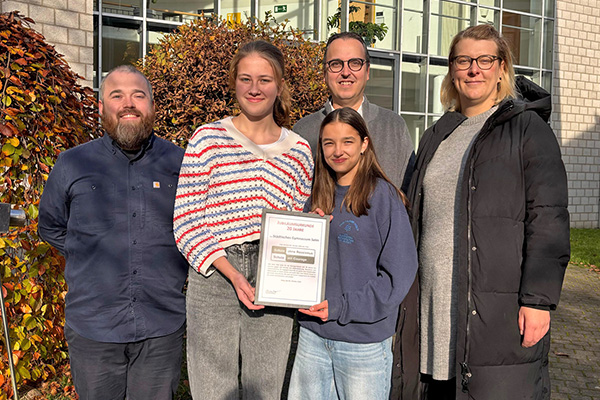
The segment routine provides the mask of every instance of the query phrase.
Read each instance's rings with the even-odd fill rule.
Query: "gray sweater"
[[[405,122],[401,116],[394,112],[371,103],[365,97],[362,106],[362,115],[366,122],[375,150],[378,160],[386,174],[393,184],[405,192],[411,177],[414,164],[414,147]],[[328,101],[322,109],[299,120],[293,127],[293,131],[299,134],[309,142],[314,156],[316,156],[320,126],[326,115],[334,110]]]
[[[457,296],[458,274],[455,257],[456,253],[455,231],[456,207],[458,197],[457,190],[460,186],[465,160],[470,146],[487,119],[498,107],[494,107],[486,112],[467,119],[460,125],[441,143],[430,162],[423,181],[423,214],[419,252],[421,302],[421,372],[430,375],[437,380],[446,380],[455,376],[457,309]]]

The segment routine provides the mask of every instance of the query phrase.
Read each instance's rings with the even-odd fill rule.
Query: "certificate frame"
[[[327,214],[323,217],[315,214],[269,209],[265,208],[262,212],[261,232],[254,304],[292,308],[308,308],[323,301],[325,297],[326,276],[330,218]]]

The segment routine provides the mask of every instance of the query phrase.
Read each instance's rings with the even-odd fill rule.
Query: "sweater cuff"
[[[339,319],[341,312],[341,297],[331,299],[327,299],[328,303],[328,321],[337,320]]]

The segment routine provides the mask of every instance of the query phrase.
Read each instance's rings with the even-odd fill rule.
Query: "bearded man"
[[[177,182],[184,151],[175,145],[155,136],[152,129],[155,115],[151,84],[143,74],[133,67],[124,65],[111,70],[101,84],[99,108],[105,133],[103,137],[81,145],[60,154],[48,178],[39,206],[39,235],[66,257],[65,276],[67,284],[65,333],[75,388],[81,400],[112,399],[172,399],[178,385],[181,365],[183,335],[185,328],[185,299],[183,288],[187,274],[187,263],[176,247],[173,234],[172,219]]]

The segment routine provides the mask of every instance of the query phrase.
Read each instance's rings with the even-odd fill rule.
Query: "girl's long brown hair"
[[[377,159],[371,139],[365,122],[358,112],[351,108],[346,107],[335,110],[327,115],[321,124],[320,129],[315,167],[315,174],[311,202],[312,210],[319,208],[327,214],[331,214],[335,206],[334,202],[336,182],[336,175],[326,162],[322,149],[322,136],[324,127],[333,122],[340,122],[348,125],[357,131],[361,141],[368,139],[368,146],[360,158],[357,172],[343,201],[339,206],[345,205],[347,211],[352,212],[355,216],[368,215],[368,209],[370,208],[369,199],[375,189],[378,177],[384,180],[394,187],[404,205],[408,208],[408,200],[402,191],[393,185],[383,171]]]

